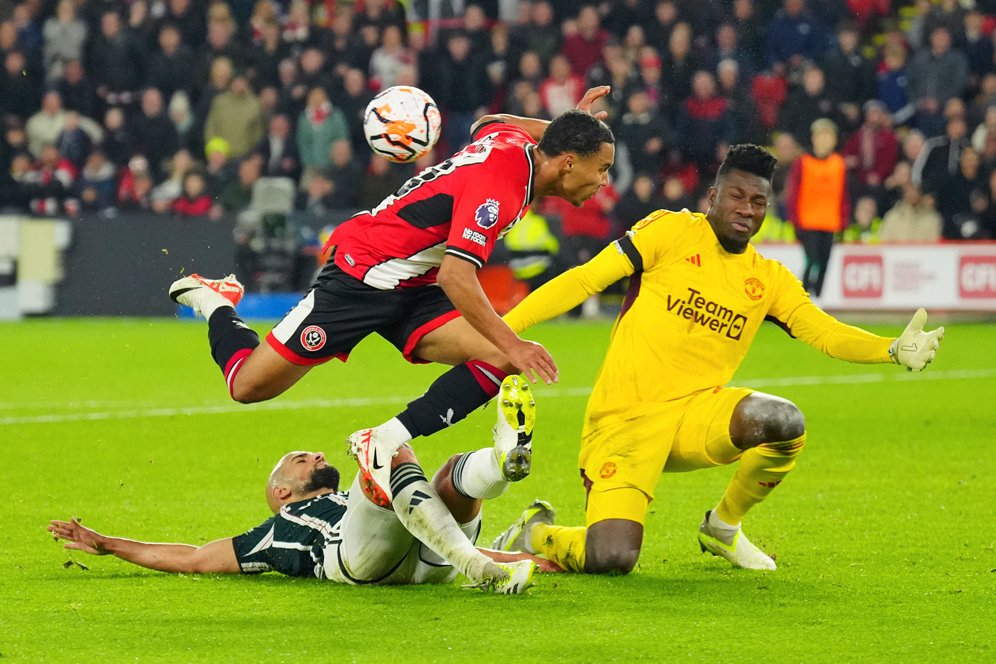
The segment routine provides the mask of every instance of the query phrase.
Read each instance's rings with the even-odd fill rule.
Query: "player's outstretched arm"
[[[481,117],[471,126],[471,136],[475,134],[479,126],[488,122],[499,121],[518,127],[526,131],[532,139],[538,142],[542,137],[550,121],[519,116],[508,114],[494,114]],[[609,94],[611,86],[597,86],[589,89],[578,103],[576,108],[591,114],[598,119],[604,121],[608,116],[606,111],[591,112],[593,104],[599,99]]]
[[[182,544],[151,543],[103,535],[92,529],[82,526],[79,517],[73,517],[68,521],[52,520],[47,529],[58,539],[65,540],[64,548],[83,552],[94,555],[113,555],[128,562],[154,570],[175,573],[236,573],[240,571],[231,538],[220,539],[201,546]]]
[[[944,336],[944,330],[943,326],[926,333],[923,329],[927,318],[927,313],[923,307],[916,311],[911,320],[902,333],[890,346],[889,354],[893,361],[911,371],[921,371],[935,358],[940,342]]]

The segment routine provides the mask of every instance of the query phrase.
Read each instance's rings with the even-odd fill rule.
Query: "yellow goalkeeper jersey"
[[[892,340],[841,323],[813,304],[798,280],[781,263],[762,257],[751,244],[742,255],[724,251],[703,213],[658,211],[638,222],[623,238],[614,242],[586,264],[566,272],[533,293],[504,317],[515,332],[563,313],[623,277],[633,275],[623,306],[613,328],[608,351],[595,383],[586,414],[586,433],[617,421],[638,417],[654,409],[654,405],[727,384],[746,354],[762,322],[769,319],[812,346],[833,357],[855,362],[889,362],[888,348]]]

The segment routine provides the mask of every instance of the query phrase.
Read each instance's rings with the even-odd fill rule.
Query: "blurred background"
[[[705,211],[705,192],[729,145],[746,141],[768,146],[780,161],[769,216],[756,240],[763,255],[780,260],[798,275],[817,302],[829,310],[904,311],[920,306],[951,312],[996,314],[996,0],[608,0],[592,4],[561,0],[227,0],[0,0],[0,320],[34,316],[157,316],[177,313],[164,291],[174,277],[194,271],[217,277],[234,271],[250,292],[240,309],[246,317],[279,317],[295,302],[323,261],[319,248],[333,228],[358,210],[371,208],[422,168],[443,160],[465,143],[473,120],[493,111],[548,118],[574,106],[588,87],[607,83],[613,90],[602,106],[618,140],[611,185],[578,209],[556,198],[537,202],[480,275],[500,312],[560,271],[582,262],[649,212],[659,208]],[[435,150],[412,165],[397,165],[372,156],[361,131],[363,109],[376,91],[397,84],[417,85],[432,95],[443,113],[443,136]],[[597,317],[614,305],[611,293],[573,313]]]

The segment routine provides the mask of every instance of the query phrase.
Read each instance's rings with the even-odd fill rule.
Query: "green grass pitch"
[[[268,405],[242,406],[229,401],[219,372],[209,358],[204,324],[168,320],[43,320],[0,325],[0,475],[4,493],[0,534],[0,658],[25,661],[246,661],[473,662],[994,661],[996,657],[996,325],[950,324],[937,361],[923,374],[909,374],[892,365],[860,366],[834,361],[766,325],[734,382],[792,399],[807,416],[810,440],[795,472],[746,521],[746,533],[778,559],[777,573],[744,572],[699,552],[694,535],[704,511],[715,504],[733,468],[661,477],[638,570],[628,577],[545,576],[527,597],[495,597],[453,587],[355,587],[281,577],[175,576],[144,570],[112,558],[68,554],[43,530],[49,519],[77,515],[102,532],[148,540],[200,543],[239,533],[267,517],[262,484],[276,458],[289,449],[323,449],[350,481],[354,469],[343,444],[348,432],[390,418],[442,370],[435,366],[407,366],[380,340],[365,341],[346,366],[334,361]],[[538,409],[533,475],[487,506],[482,541],[487,543],[536,496],[554,502],[560,523],[582,523],[583,496],[576,470],[577,443],[586,396],[606,346],[609,323],[551,323],[532,331],[559,359],[561,383],[536,387]],[[428,471],[456,452],[490,444],[491,408],[437,436],[417,441],[416,450]],[[872,328],[895,335],[900,325]],[[70,558],[90,567],[63,566]]]

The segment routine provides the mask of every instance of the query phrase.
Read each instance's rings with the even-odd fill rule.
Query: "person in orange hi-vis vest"
[[[823,287],[827,267],[829,263],[835,233],[842,231],[847,227],[850,216],[850,202],[846,177],[846,165],[843,157],[835,151],[838,140],[838,128],[832,120],[821,118],[812,123],[811,132],[813,149],[794,162],[786,184],[787,196],[787,215],[794,225],[806,256],[804,271],[801,279],[806,291],[818,298]]]

